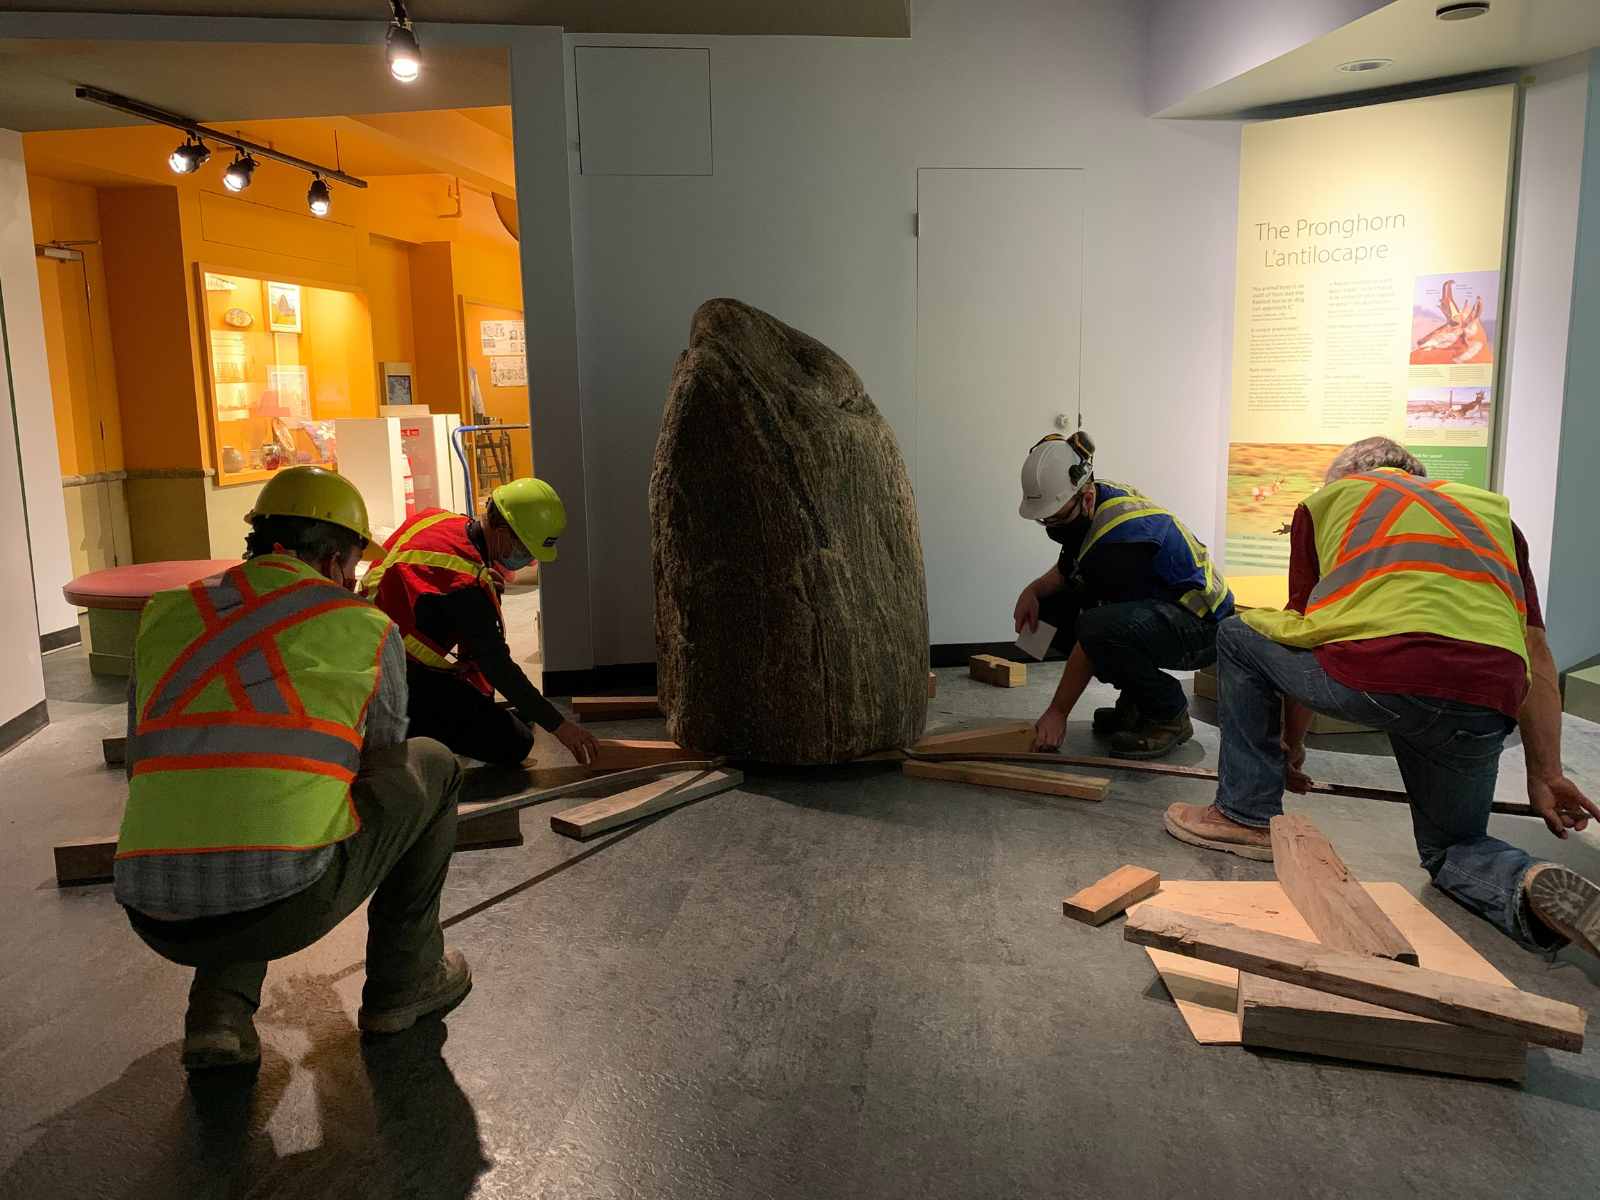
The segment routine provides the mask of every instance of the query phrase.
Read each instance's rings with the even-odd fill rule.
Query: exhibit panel
[[[1503,86],[1260,123],[1245,128],[1242,139],[1232,386],[1226,494],[1226,569],[1231,576],[1285,573],[1288,567],[1290,527],[1295,506],[1321,487],[1326,469],[1343,445],[1380,434],[1404,444],[1435,477],[1489,488],[1500,399],[1498,390],[1510,177],[1516,118],[1516,89]]]

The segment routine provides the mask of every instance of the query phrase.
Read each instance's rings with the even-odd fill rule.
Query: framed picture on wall
[[[269,327],[273,332],[300,333],[302,329],[300,286],[291,284],[267,282],[267,307]]]

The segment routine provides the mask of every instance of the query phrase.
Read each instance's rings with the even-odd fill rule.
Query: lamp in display
[[[311,212],[318,217],[325,216],[330,211],[331,203],[331,192],[328,183],[318,174],[313,180],[308,190],[307,201]]]
[[[1436,9],[1436,18],[1443,21],[1456,21],[1470,19],[1486,15],[1490,10],[1490,4],[1482,0],[1476,0],[1476,2],[1448,3]]]
[[[402,0],[392,0],[393,17],[386,36],[386,57],[393,77],[400,82],[412,82],[418,77],[420,70],[420,49]]]
[[[192,137],[174,150],[169,156],[169,165],[174,172],[181,174],[191,174],[210,159],[210,150],[197,137]]]
[[[258,164],[252,156],[246,153],[240,153],[224,172],[223,184],[232,192],[240,192],[249,186]]]
[[[1354,60],[1340,64],[1337,69],[1342,72],[1349,73],[1363,73],[1381,69],[1393,64],[1394,60],[1386,57]]]

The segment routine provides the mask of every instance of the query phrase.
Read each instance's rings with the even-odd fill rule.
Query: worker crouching
[[[194,968],[181,1061],[189,1070],[255,1063],[261,1054],[253,1022],[269,960],[294,954],[320,939],[371,895],[360,1029],[376,1033],[400,1032],[423,1015],[452,1008],[471,990],[470,969],[458,950],[444,946],[437,908],[455,839],[459,768],[446,747],[424,738],[407,741],[405,662],[399,631],[381,611],[352,594],[354,572],[368,538],[366,507],[353,484],[321,468],[298,466],[266,483],[251,514],[245,563],[222,574],[152,596],[140,619],[129,686],[128,800],[115,860],[115,891],[138,935],[161,956]]]
[[[1110,737],[1112,755],[1135,760],[1161,757],[1193,736],[1187,698],[1180,683],[1167,671],[1197,669],[1214,663],[1218,621],[1232,613],[1233,596],[1206,549],[1174,515],[1128,485],[1096,481],[1093,470],[1094,443],[1081,431],[1065,438],[1052,434],[1033,447],[1023,467],[1021,516],[1038,522],[1060,549],[1058,563],[1022,591],[1014,612],[1016,632],[1036,630],[1040,620],[1057,628],[1051,647],[1069,656],[1052,702],[1036,724],[1034,749],[1055,750],[1061,745],[1069,715],[1092,676],[1114,685],[1120,693],[1115,706],[1095,711],[1094,732]]]
[[[582,764],[594,761],[599,749],[594,736],[566,719],[540,692],[510,655],[499,600],[503,579],[535,561],[553,563],[566,521],[564,506],[550,484],[526,477],[494,489],[482,521],[440,509],[425,509],[406,521],[386,543],[386,558],[363,580],[363,592],[398,624],[405,644],[411,733],[438,739],[456,753],[487,763],[513,765],[526,759],[535,740],[529,726],[536,723],[555,735]],[[514,713],[494,703],[497,689],[516,708]]]

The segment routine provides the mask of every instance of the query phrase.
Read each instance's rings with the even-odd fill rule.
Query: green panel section
[[[1488,489],[1488,448],[1480,446],[1406,446],[1407,450],[1423,464],[1430,479],[1457,482],[1484,489]]]

